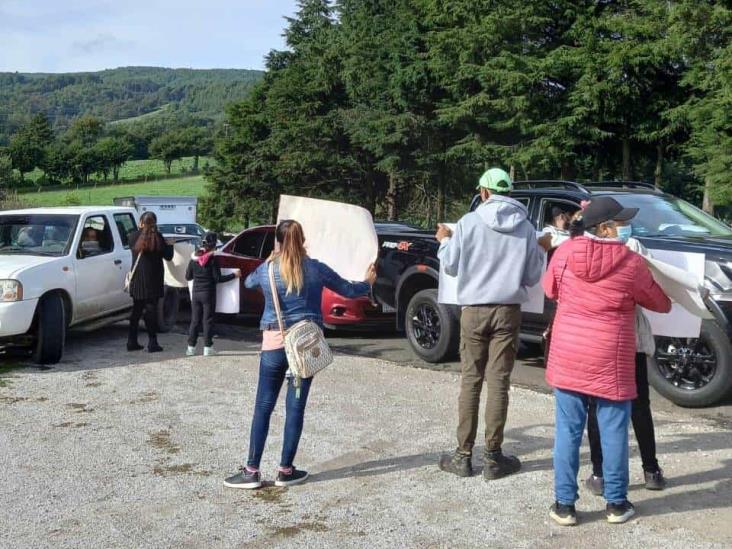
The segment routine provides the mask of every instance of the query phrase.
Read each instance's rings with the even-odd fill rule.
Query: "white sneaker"
[[[216,351],[212,348],[214,347],[204,347],[204,356],[212,356],[216,355]]]
[[[196,351],[196,347],[192,346],[188,346],[186,352],[186,356],[194,356]]]

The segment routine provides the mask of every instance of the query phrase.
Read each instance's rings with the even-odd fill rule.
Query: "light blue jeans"
[[[574,505],[578,497],[577,477],[579,468],[579,452],[587,418],[589,399],[594,397],[555,388],[556,429],[553,459],[555,474],[555,499],[560,503],[566,505]],[[595,397],[597,404],[597,417],[601,438],[603,456],[604,496],[608,503],[621,503],[626,501],[629,480],[628,429],[632,401],[612,401]]]

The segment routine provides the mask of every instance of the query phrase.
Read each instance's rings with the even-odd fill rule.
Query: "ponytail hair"
[[[307,254],[304,244],[305,240],[302,227],[297,221],[291,220],[285,220],[280,222],[276,229],[276,239],[279,246],[279,250],[274,258],[279,258],[279,269],[280,275],[287,289],[287,294],[295,293],[299,294],[302,290],[304,286],[304,271],[303,264]]]
[[[149,211],[142,214],[140,221],[141,229],[140,234],[135,243],[134,250],[138,254],[142,252],[157,252],[161,250],[162,246],[157,227],[157,219],[154,213]]]
[[[583,235],[586,230],[583,217],[581,214],[572,220],[569,227],[569,233],[571,238],[575,238]]]

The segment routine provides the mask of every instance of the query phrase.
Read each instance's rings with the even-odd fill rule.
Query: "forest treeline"
[[[215,167],[203,211],[212,227],[270,220],[281,192],[326,197],[364,205],[381,218],[432,222],[445,217],[451,204],[468,198],[481,171],[492,164],[512,169],[517,178],[617,179],[651,181],[672,192],[711,206],[730,202],[732,106],[732,13],[727,2],[715,0],[374,0],[303,0],[285,28],[286,49],[268,54],[265,75],[247,98],[227,108],[228,134],[218,142]]]
[[[223,118],[225,104],[245,97],[254,83],[261,79],[262,71],[230,69],[195,70],[151,67],[123,67],[97,72],[45,74],[41,73],[0,73],[0,146],[8,146],[11,136],[27,125],[35,114],[42,113],[47,116],[55,132],[62,133],[68,129],[76,118],[88,115],[107,122],[122,121],[152,114],[164,114],[169,118],[193,118],[200,122],[214,122]]]
[[[116,181],[121,167],[127,160],[154,158],[162,160],[169,173],[173,161],[188,156],[194,157],[193,172],[198,171],[198,158],[211,152],[216,132],[225,131],[223,123],[225,105],[243,98],[262,75],[260,71],[236,70],[200,70],[130,67],[91,73],[45,74],[0,73],[0,186],[10,188],[44,184],[86,183],[92,174]],[[36,170],[43,175],[31,182],[25,175]]]

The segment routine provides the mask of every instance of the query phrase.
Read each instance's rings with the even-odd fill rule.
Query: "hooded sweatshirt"
[[[203,250],[199,250],[192,256],[186,271],[186,280],[193,281],[193,294],[204,296],[216,295],[216,284],[228,282],[236,276],[232,273],[226,275],[222,275],[215,256],[213,252],[207,252]]]
[[[528,300],[528,288],[540,282],[544,263],[544,252],[538,243],[533,225],[528,221],[526,206],[507,196],[494,195],[473,212],[467,214],[460,219],[451,238],[443,240],[438,251],[438,257],[446,274],[457,278],[457,294],[458,304],[463,306],[491,304],[521,304]]]
[[[562,245],[556,250],[542,282],[547,296],[558,301],[557,311],[552,327],[552,335],[547,365],[546,380],[553,387],[616,401],[632,400],[637,396],[635,373],[636,336],[635,319],[637,305],[663,314],[670,310],[671,302],[655,281],[641,256],[632,252],[622,241],[585,236],[576,238]]]

